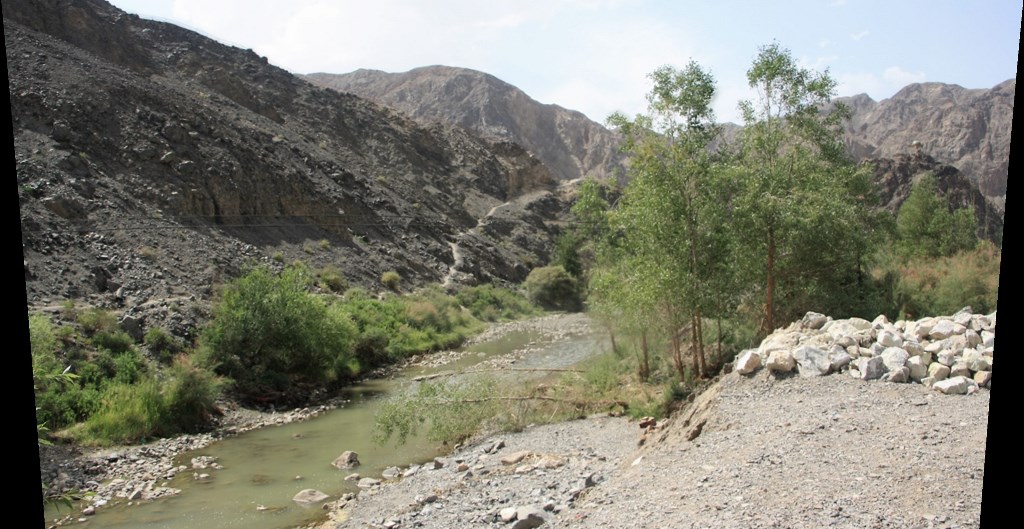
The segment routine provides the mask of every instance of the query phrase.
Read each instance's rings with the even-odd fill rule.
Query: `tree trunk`
[[[762,325],[762,333],[765,337],[774,330],[774,307],[775,271],[776,243],[773,229],[769,228],[767,234],[768,239],[767,264],[766,268],[767,276],[766,293],[765,310],[765,318]]]
[[[646,382],[648,379],[650,374],[649,361],[649,348],[647,338],[646,329],[641,332],[641,343],[642,357],[640,363],[640,372],[639,372],[641,381]]]

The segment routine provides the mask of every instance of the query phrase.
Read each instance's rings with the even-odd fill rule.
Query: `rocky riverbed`
[[[347,403],[343,398],[333,398],[315,406],[285,410],[257,410],[245,408],[227,400],[218,404],[224,415],[217,418],[214,430],[207,433],[158,440],[144,445],[99,449],[62,445],[40,447],[40,476],[47,490],[57,493],[89,494],[89,501],[83,508],[65,516],[60,523],[69,523],[85,518],[112,501],[133,502],[152,500],[176,494],[181,491],[167,485],[177,473],[188,472],[200,481],[217,469],[218,463],[210,460],[178,461],[178,456],[185,452],[201,449],[220,439],[259,428],[286,424],[311,418]],[[485,361],[491,367],[512,365],[535,350],[539,342],[559,340],[571,335],[591,332],[590,321],[584,314],[555,314],[525,320],[494,325],[470,340],[471,344],[495,340],[514,332],[531,332],[538,340],[504,354],[493,356]],[[377,377],[392,376],[403,368],[415,366],[430,367],[443,366],[468,354],[462,351],[446,351],[416,356],[402,365],[380,370],[371,375]]]

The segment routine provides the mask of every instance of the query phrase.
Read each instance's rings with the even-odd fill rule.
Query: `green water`
[[[347,492],[358,492],[355,481],[343,481],[346,475],[355,471],[362,476],[379,478],[385,467],[426,463],[442,453],[438,446],[421,438],[412,438],[404,446],[378,445],[371,440],[375,414],[388,395],[410,385],[409,378],[434,372],[464,369],[492,356],[502,354],[539,340],[539,336],[525,332],[515,332],[500,339],[466,348],[471,353],[448,365],[434,369],[412,368],[391,379],[370,381],[348,388],[343,394],[349,403],[308,421],[260,429],[219,441],[201,450],[182,454],[176,463],[188,465],[191,458],[201,455],[215,456],[223,469],[198,470],[211,475],[208,480],[196,481],[191,470],[181,472],[168,482],[159,484],[182,489],[179,495],[155,500],[129,503],[122,498],[115,499],[75,526],[120,529],[189,529],[198,527],[224,529],[279,529],[300,525],[325,517],[319,505],[304,508],[290,500],[297,492],[309,488],[320,490],[334,499]],[[566,367],[594,352],[596,340],[591,336],[546,343],[541,340],[533,346],[541,348],[516,364],[524,367]],[[358,452],[361,465],[352,471],[341,471],[329,464],[346,449]],[[53,520],[55,513],[47,512],[47,520]]]

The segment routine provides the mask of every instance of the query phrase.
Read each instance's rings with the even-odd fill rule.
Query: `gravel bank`
[[[979,523],[990,391],[983,390],[968,396],[947,396],[920,385],[856,380],[844,375],[810,378],[775,375],[762,371],[750,377],[729,373],[673,418],[647,434],[644,446],[637,446],[642,430],[625,419],[601,417],[531,428],[516,434],[487,438],[444,459],[443,469],[422,469],[400,481],[368,489],[353,500],[336,502],[332,520],[322,528],[405,527],[436,528],[469,527],[532,527],[543,518],[544,527],[811,528],[977,528]],[[521,520],[502,521],[503,509],[519,507],[536,513]],[[529,458],[506,466],[501,459],[517,452],[529,452]]]

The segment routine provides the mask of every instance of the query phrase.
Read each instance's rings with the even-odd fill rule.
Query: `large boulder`
[[[797,363],[800,375],[806,377],[827,375],[831,367],[831,362],[828,352],[817,347],[804,345],[796,348],[793,352],[793,356]]]
[[[313,489],[304,489],[298,493],[293,497],[293,501],[304,506],[309,506],[323,501],[329,497],[329,496],[320,491]]]
[[[360,465],[357,452],[351,451],[345,451],[332,462],[332,466],[333,466],[339,469],[345,470],[354,468]]]
[[[736,362],[735,369],[739,374],[744,375],[751,374],[762,366],[761,357],[755,349],[751,349],[743,352],[737,360]]]

